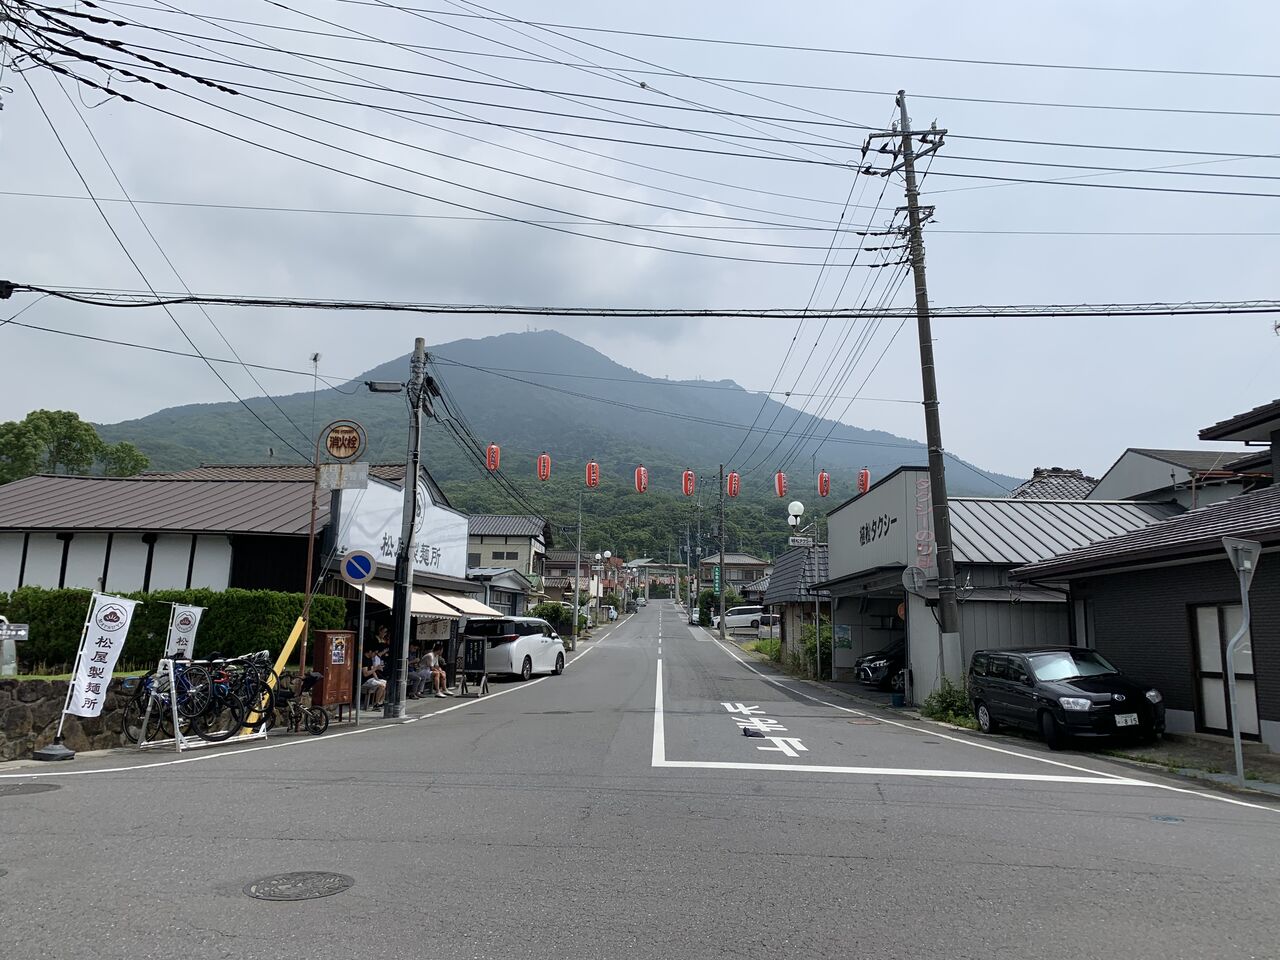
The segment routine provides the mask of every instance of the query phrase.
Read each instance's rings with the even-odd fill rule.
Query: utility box
[[[344,630],[325,630],[315,632],[312,668],[319,676],[312,690],[312,705],[324,707],[351,704],[353,695],[356,649],[356,635],[354,631]]]

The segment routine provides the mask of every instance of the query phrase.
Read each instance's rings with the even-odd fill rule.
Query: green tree
[[[24,422],[9,421],[0,424],[0,484],[23,478],[37,473],[40,467],[42,449],[40,441],[33,430]]]
[[[109,445],[104,444],[98,456],[106,476],[119,477],[135,476],[147,468],[150,463],[149,458],[131,443],[124,441]]]
[[[90,469],[101,451],[102,443],[92,425],[82,420],[79,415],[71,411],[36,410],[29,413],[23,422],[33,431],[41,446],[41,469],[50,473],[62,472],[72,474],[84,474]]]

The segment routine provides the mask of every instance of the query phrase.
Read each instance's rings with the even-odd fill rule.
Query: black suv
[[[1043,647],[1006,650],[981,650],[974,653],[968,672],[969,693],[981,731],[992,733],[1003,723],[1039,731],[1052,750],[1064,748],[1067,738],[1128,735],[1151,740],[1164,731],[1165,713],[1162,695],[1155,689],[1128,678],[1098,653],[1084,648]]]

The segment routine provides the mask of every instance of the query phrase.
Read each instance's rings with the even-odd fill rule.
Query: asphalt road
[[[591,958],[1148,958],[1280,957],[1280,810],[1145,775],[1087,754],[1051,753],[1032,743],[966,735],[828,698],[821,689],[769,674],[685,624],[670,603],[654,603],[579,650],[564,676],[497,684],[484,700],[415,702],[416,720],[184,755],[116,751],[56,766],[0,768],[0,954],[14,958]],[[355,884],[334,896],[298,902],[269,902],[247,898],[243,886],[270,874],[309,870],[345,873]]]

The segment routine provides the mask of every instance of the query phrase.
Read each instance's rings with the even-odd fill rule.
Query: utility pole
[[[899,90],[896,103],[900,107],[902,166],[905,179],[911,265],[913,269],[928,453],[928,458],[938,573],[939,619],[943,646],[943,662],[954,659],[954,669],[959,670],[959,618],[942,439],[929,305],[926,282],[924,249],[915,165],[914,139],[917,133],[910,128],[905,91]],[[931,153],[939,147],[946,130],[926,131],[926,138],[936,138],[927,151]],[[954,647],[954,653],[948,656],[947,646]]]
[[[413,586],[413,541],[418,521],[416,514],[418,481],[420,472],[421,430],[421,413],[433,416],[430,393],[426,386],[426,366],[425,339],[416,337],[407,390],[410,421],[409,442],[404,481],[401,534],[396,556],[392,636],[393,646],[390,657],[390,668],[387,684],[388,695],[384,705],[384,719],[404,718],[407,687],[407,664],[412,620],[411,601]]]
[[[719,635],[720,640],[724,641],[726,636],[725,619],[725,601],[724,594],[726,574],[725,553],[725,488],[724,465],[721,463],[719,470],[719,553],[718,562],[719,572],[718,581]]]
[[[576,649],[578,635],[579,613],[580,577],[582,542],[582,490],[579,488],[578,499],[577,542],[576,547],[574,585],[573,618],[571,637],[571,649]]]

